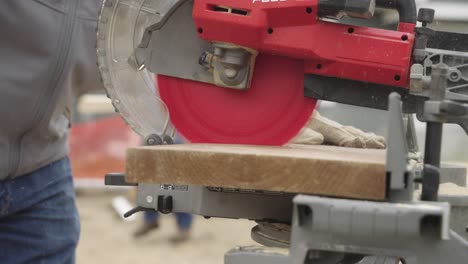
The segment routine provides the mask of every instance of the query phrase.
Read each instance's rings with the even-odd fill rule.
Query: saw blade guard
[[[158,90],[154,81],[153,74],[144,69],[139,69],[135,60],[134,51],[140,42],[146,27],[157,22],[173,5],[172,1],[142,0],[105,0],[102,5],[97,32],[97,50],[98,64],[104,86],[115,108],[134,131],[144,137],[156,134],[162,138],[167,135],[173,136],[174,132],[169,120],[169,112],[166,105],[159,97]]]

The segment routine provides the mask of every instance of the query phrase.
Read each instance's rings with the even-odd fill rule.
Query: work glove
[[[368,133],[351,126],[345,126],[320,115],[318,111],[315,111],[309,122],[292,141],[291,143],[295,144],[318,145],[324,144],[331,145],[354,148],[359,148],[382,149],[386,148],[386,142],[384,137],[372,133]]]

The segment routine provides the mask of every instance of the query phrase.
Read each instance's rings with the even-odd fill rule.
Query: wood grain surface
[[[376,200],[383,200],[385,196],[385,150],[354,149],[328,146],[315,146],[293,145],[282,147],[275,147],[232,145],[189,144],[130,148],[127,152],[126,167],[126,178],[127,182],[146,183],[185,184],[208,186],[312,194],[337,197]]]

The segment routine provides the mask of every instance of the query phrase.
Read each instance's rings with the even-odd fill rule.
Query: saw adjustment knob
[[[172,196],[158,196],[157,201],[158,211],[164,214],[168,214],[172,212],[173,206],[173,200]]]
[[[435,10],[434,9],[424,8],[420,8],[418,14],[417,21],[422,23],[422,26],[425,27],[434,21],[435,14]]]

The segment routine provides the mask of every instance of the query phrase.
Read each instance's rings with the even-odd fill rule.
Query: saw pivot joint
[[[214,85],[241,90],[248,89],[253,74],[251,74],[254,64],[256,52],[245,49],[235,45],[220,43],[213,43],[214,51],[212,52],[207,51],[203,52],[199,59],[199,64],[205,67],[210,72],[213,74]]]

